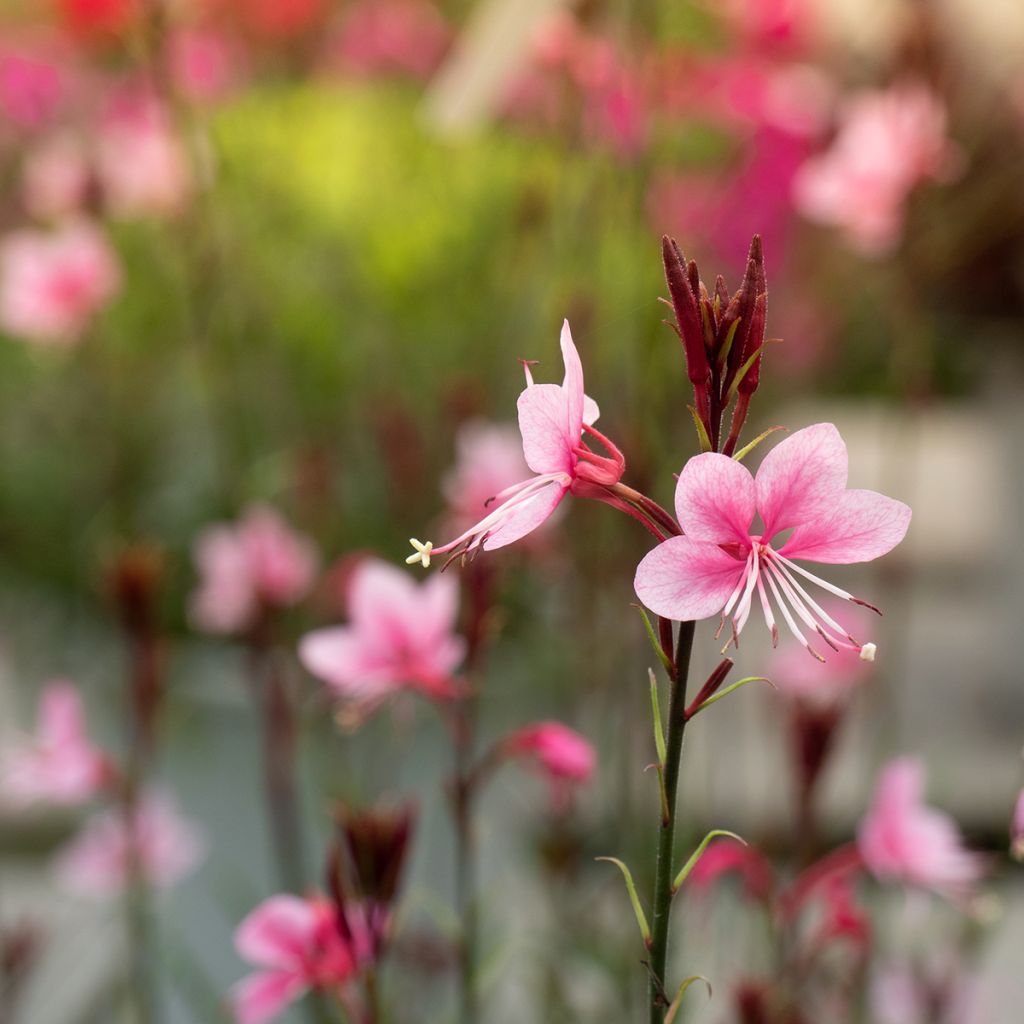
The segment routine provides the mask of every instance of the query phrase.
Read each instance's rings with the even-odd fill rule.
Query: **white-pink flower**
[[[121,808],[99,812],[89,819],[81,831],[58,855],[56,866],[58,877],[68,888],[88,896],[103,897],[115,895],[137,877],[151,887],[170,888],[192,871],[202,859],[206,846],[196,825],[182,817],[175,802],[168,796],[160,793],[145,793],[139,800],[130,824]]]
[[[588,485],[608,486],[621,479],[625,460],[610,441],[591,427],[600,414],[596,403],[585,394],[582,365],[567,322],[563,323],[560,342],[565,369],[563,384],[534,384],[529,366],[524,363],[527,385],[517,401],[524,456],[527,466],[535,475],[505,488],[491,497],[499,504],[493,510],[453,540],[441,546],[410,540],[416,552],[407,558],[407,563],[429,566],[432,554],[470,555],[479,549],[494,550],[521,539],[547,520],[570,491]],[[611,456],[601,456],[591,450],[583,439],[585,433],[596,438]]]
[[[349,625],[315,630],[302,638],[298,655],[308,671],[330,685],[339,695],[356,700],[374,700],[408,687],[436,697],[450,696],[455,689],[454,674],[465,653],[465,640],[454,633],[458,610],[458,583],[453,577],[437,574],[418,584],[406,573],[378,559],[367,559],[354,569],[348,591]]]
[[[858,828],[857,844],[862,859],[874,876],[884,882],[898,882],[933,890],[952,899],[967,897],[983,872],[983,858],[965,848],[955,823],[948,815],[928,807],[923,802],[925,778],[923,763],[914,758],[906,757],[891,761],[883,768],[870,809]]]
[[[318,556],[311,541],[291,529],[278,512],[266,505],[254,505],[247,509],[236,524],[221,523],[205,528],[196,540],[193,554],[201,580],[191,599],[190,615],[197,628],[214,633],[229,633],[241,631],[252,625],[263,607],[288,607],[298,602],[311,589],[318,566]]]
[[[905,537],[912,511],[903,503],[869,490],[847,489],[848,451],[834,424],[822,423],[800,430],[781,442],[765,457],[755,477],[738,461],[718,453],[705,453],[690,459],[680,474],[675,495],[676,514],[686,536],[667,539],[642,559],[635,576],[635,592],[646,607],[663,617],[681,621],[707,618],[718,613],[732,617],[732,637],[737,641],[752,611],[755,591],[774,643],[778,635],[771,599],[799,644],[820,660],[822,656],[809,643],[804,631],[817,636],[832,650],[848,649],[871,661],[876,645],[859,643],[806,591],[803,579],[844,600],[872,607],[800,566],[794,559],[836,564],[866,562],[887,553]],[[790,529],[792,533],[782,541],[777,536]],[[756,514],[762,524],[752,533]]]
[[[258,969],[235,986],[231,995],[232,1007],[237,1024],[266,1024],[309,990],[337,991],[356,975],[362,954],[359,941],[344,941],[335,906],[321,898],[301,898],[290,895],[278,895],[265,900],[243,920],[235,932],[235,946],[240,957]]]
[[[849,98],[841,109],[837,134],[829,150],[807,161],[793,181],[793,195],[796,206],[807,219],[841,228],[855,247],[867,254],[884,253],[898,242],[902,233],[906,200],[914,188],[925,179],[941,180],[949,176],[956,163],[956,151],[946,136],[946,111],[940,100],[923,85],[903,84],[884,91],[864,91]]]
[[[14,805],[26,805],[34,802],[73,805],[89,801],[109,779],[108,763],[103,753],[89,741],[82,702],[77,689],[72,682],[58,680],[47,685],[41,697],[36,735],[6,751],[0,762],[0,793]]]
[[[115,254],[103,233],[91,224],[80,220],[66,224],[52,232],[26,229],[13,232],[0,241],[0,329],[14,336],[44,344],[70,344],[79,339],[92,317],[118,293],[121,281],[120,268]]]
[[[85,201],[90,181],[91,170],[85,149],[79,140],[69,132],[59,132],[42,141],[32,149],[26,157],[22,169],[22,194],[26,208],[32,215],[41,219],[57,219],[80,212]]]
[[[580,783],[587,782],[592,777],[596,761],[595,750],[588,740],[576,731],[557,721],[542,721],[523,728],[512,734],[504,743],[510,754],[533,757],[543,772],[552,779]]]

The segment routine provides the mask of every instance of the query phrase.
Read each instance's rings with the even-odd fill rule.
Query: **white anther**
[[[862,646],[859,655],[860,659],[869,662],[873,662],[875,659],[877,648],[876,644],[868,642]]]
[[[414,538],[410,538],[410,543],[415,550],[414,553],[406,558],[406,564],[413,565],[421,562],[424,568],[429,568],[431,560],[431,553],[433,549],[433,545],[431,541],[421,542]]]

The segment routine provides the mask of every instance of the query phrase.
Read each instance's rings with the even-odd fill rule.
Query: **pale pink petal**
[[[234,986],[231,995],[231,1008],[237,1024],[265,1024],[281,1013],[284,1008],[303,994],[307,987],[302,977],[293,973],[280,971],[270,971],[252,974]]]
[[[459,584],[457,578],[449,574],[434,573],[420,585],[421,609],[421,625],[424,635],[433,638],[451,633],[456,624],[459,602]]]
[[[750,529],[755,513],[755,489],[754,480],[749,471],[738,461],[718,453],[705,453],[691,458],[680,473],[675,494],[675,505],[678,519],[687,536],[695,540],[721,544],[733,542],[749,543]]]
[[[239,924],[234,936],[235,947],[239,955],[248,962],[261,966],[286,969],[301,964],[311,947],[319,920],[314,907],[306,900],[290,895],[277,895],[266,900],[257,907]]]
[[[557,482],[552,482],[516,508],[512,513],[502,520],[501,524],[482,544],[483,550],[494,550],[514,542],[541,526],[554,512],[568,491],[567,487]],[[535,384],[534,388],[544,386]]]
[[[847,449],[836,427],[829,423],[821,423],[798,431],[784,440],[768,453],[757,472],[755,480],[758,510],[765,524],[765,537],[769,538],[779,531],[822,517],[834,509],[846,485],[848,470]]]
[[[589,396],[584,395],[583,404],[583,415],[582,420],[584,425],[591,426],[598,420],[600,414],[600,410],[596,401]]]
[[[723,608],[744,572],[745,563],[732,557],[715,545],[694,540],[688,537],[674,537],[664,542],[645,556],[637,569],[634,582],[636,594],[645,606],[660,616],[679,621],[702,619],[714,614]]]
[[[903,540],[911,520],[911,509],[904,503],[870,490],[848,490],[843,493],[832,511],[817,519],[796,527],[781,551],[787,557],[811,560],[816,562],[845,564],[870,561],[887,553]]]
[[[585,403],[583,369],[579,355],[572,338],[568,320],[564,320],[560,337],[560,346],[565,369],[563,388],[566,395],[567,417],[565,427],[566,433],[573,444],[577,444],[584,419],[584,409]]]
[[[310,632],[301,638],[298,649],[299,659],[307,670],[343,695],[354,696],[366,696],[381,689],[384,682],[381,676],[381,661],[372,659],[360,635],[351,627],[329,627]]]
[[[418,586],[408,573],[380,559],[374,558],[362,561],[353,574],[349,587],[348,602],[350,617],[366,648],[394,649],[406,643],[409,637],[418,634],[421,611]]]
[[[567,389],[555,384],[535,384],[527,387],[520,395],[517,403],[519,424],[523,442],[524,457],[531,470],[538,474],[571,472],[573,464],[572,449],[579,444],[579,434],[571,438],[568,432],[569,404]]]
[[[42,740],[47,744],[72,746],[77,748],[87,746],[88,742],[85,716],[81,698],[76,687],[70,682],[58,681],[48,685],[43,694],[40,705],[39,733]]]

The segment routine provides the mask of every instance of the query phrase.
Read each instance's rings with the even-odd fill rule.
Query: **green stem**
[[[672,675],[664,773],[667,813],[662,813],[658,836],[650,954],[650,976],[648,988],[650,1024],[662,1024],[667,1007],[663,994],[665,989],[670,917],[673,892],[673,851],[677,814],[676,809],[681,757],[686,719],[686,692],[690,658],[695,630],[695,622],[680,622],[676,648],[675,669]]]
[[[475,884],[475,853],[473,837],[472,804],[474,775],[471,764],[475,719],[475,703],[473,694],[469,694],[460,700],[456,709],[454,726],[455,772],[453,802],[455,838],[456,901],[460,920],[459,957],[459,1019],[462,1024],[475,1024],[477,1017],[476,982],[477,930],[477,914]]]

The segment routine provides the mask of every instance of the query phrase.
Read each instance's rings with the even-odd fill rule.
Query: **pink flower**
[[[493,496],[500,505],[448,544],[435,548],[431,542],[411,541],[416,552],[406,560],[408,564],[421,563],[428,568],[432,554],[452,553],[452,558],[468,555],[480,549],[495,550],[524,537],[547,520],[570,491],[587,493],[589,485],[608,486],[621,479],[625,460],[611,442],[591,427],[600,414],[596,403],[584,394],[582,365],[566,320],[561,331],[561,350],[566,371],[562,385],[534,384],[528,364],[524,364],[527,386],[518,399],[519,422],[526,464],[537,475],[512,485]],[[584,432],[595,438],[611,453],[609,457],[597,455],[583,441]]]
[[[0,764],[0,789],[14,804],[23,805],[37,801],[72,805],[86,802],[103,787],[109,776],[106,758],[89,740],[82,703],[74,684],[64,681],[55,681],[46,686],[40,704],[36,737],[6,753]]]
[[[793,182],[794,202],[807,219],[841,228],[855,247],[867,255],[883,253],[897,244],[902,232],[906,200],[915,186],[927,178],[939,180],[948,177],[955,163],[955,151],[946,137],[946,113],[941,101],[923,86],[906,84],[883,91],[865,91],[850,98],[841,110],[838,133],[829,150],[805,163]]]
[[[408,686],[434,697],[450,697],[454,689],[453,674],[465,654],[465,641],[454,633],[458,609],[458,583],[452,577],[437,575],[418,585],[407,574],[382,561],[368,558],[352,574],[348,597],[350,625],[314,630],[300,641],[299,657],[309,672],[323,680],[343,697],[361,700],[377,700]]]
[[[120,270],[116,257],[105,236],[95,227],[84,221],[74,221],[52,232],[25,229],[11,233],[0,242],[0,328],[12,335],[41,343],[68,344],[78,340],[93,315],[111,300],[120,287]]]
[[[967,896],[982,874],[983,859],[965,848],[954,821],[947,815],[927,807],[923,804],[924,768],[920,761],[912,757],[893,760],[883,769],[871,807],[859,826],[857,842],[860,854],[868,868],[881,881],[895,881],[930,889],[953,899],[961,899]]]
[[[834,425],[823,423],[800,430],[776,446],[764,459],[755,477],[738,461],[717,453],[705,453],[690,459],[680,474],[675,497],[677,517],[686,534],[664,542],[643,558],[636,572],[635,590],[642,603],[660,616],[681,621],[706,618],[719,612],[732,618],[733,639],[738,640],[752,609],[755,588],[774,644],[778,639],[768,589],[795,639],[819,660],[823,660],[804,635],[803,628],[817,634],[832,650],[852,649],[866,660],[874,659],[875,644],[860,644],[808,594],[798,577],[802,577],[841,599],[864,605],[859,599],[808,572],[792,558],[836,564],[870,561],[886,553],[903,539],[912,513],[905,504],[872,491],[846,489],[848,460],[846,447]],[[791,528],[793,532],[777,549],[771,544],[776,535]],[[749,533],[757,512],[764,526],[755,534]]]
[[[596,758],[593,746],[579,733],[556,721],[544,721],[520,729],[505,741],[505,749],[512,755],[528,755],[535,758],[541,769],[553,779],[564,780],[580,783],[589,781],[593,774]]]
[[[239,956],[259,969],[237,984],[230,997],[237,1024],[263,1024],[276,1016],[288,1005],[310,990],[337,991],[357,974],[360,956],[350,943],[344,941],[335,907],[324,899],[304,899],[290,895],[276,895],[259,905],[241,922],[235,933],[235,945]]]
[[[1011,855],[1018,860],[1024,860],[1024,790],[1022,790],[1017,799],[1015,806],[1010,828],[1011,844]]]
[[[101,897],[115,895],[130,883],[136,872],[147,885],[163,888],[170,888],[194,869],[204,855],[204,843],[196,826],[181,817],[176,805],[168,796],[156,793],[143,794],[137,807],[130,828],[122,809],[112,809],[98,813],[89,820],[79,834],[58,856],[56,868],[59,877],[67,887],[87,895]]]
[[[212,30],[195,28],[182,28],[170,36],[168,57],[171,73],[178,88],[187,99],[200,102],[212,102],[222,99],[237,82],[239,75],[239,64],[237,55],[226,37]]]
[[[45,219],[55,219],[78,212],[84,203],[89,185],[91,172],[84,148],[74,136],[67,132],[54,135],[42,142],[27,155],[22,170],[22,190],[26,208],[33,216]]]
[[[56,61],[12,51],[0,52],[0,114],[22,129],[36,129],[51,118],[63,97],[65,84],[59,65]]]
[[[719,878],[734,872],[742,879],[744,890],[750,899],[761,902],[768,902],[774,886],[773,872],[770,864],[764,856],[755,849],[724,837],[711,843],[698,860],[687,879],[687,887],[701,892],[709,889]]]
[[[194,559],[200,574],[200,585],[191,597],[190,616],[199,629],[214,633],[236,633],[252,625],[263,607],[287,607],[295,604],[308,592],[314,580],[318,564],[316,550],[308,539],[294,532],[275,510],[265,505],[255,505],[247,509],[237,524],[219,524],[206,528],[199,536],[194,548]]]

